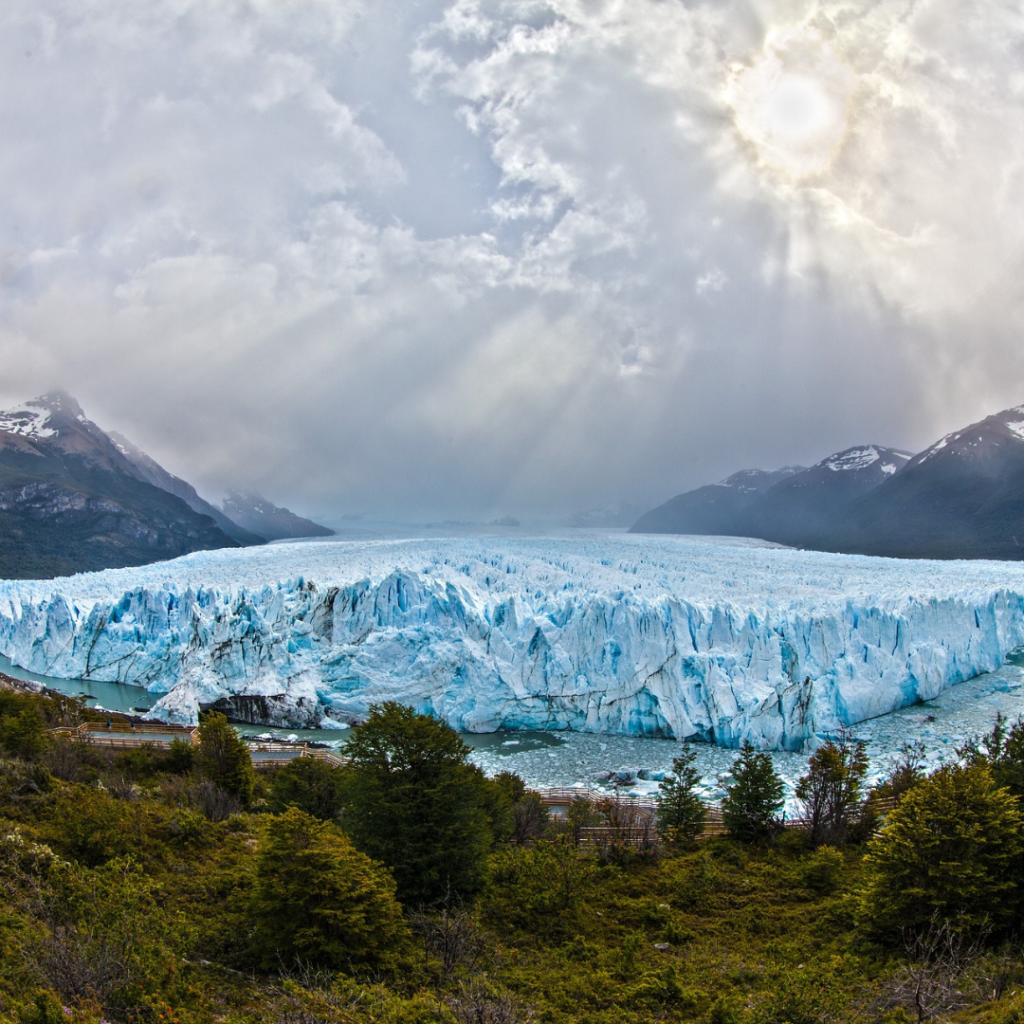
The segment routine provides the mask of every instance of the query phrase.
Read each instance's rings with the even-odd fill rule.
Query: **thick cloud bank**
[[[642,507],[745,466],[811,461],[857,442],[920,448],[949,429],[1020,401],[1024,158],[1023,22],[1012,6],[985,0],[963,9],[925,0],[664,2],[660,0],[438,0],[402,5],[346,0],[7,0],[0,15],[0,187],[0,360],[5,400],[19,400],[59,384],[74,390],[94,420],[121,431],[213,497],[229,485],[258,488],[305,511],[507,512],[567,510],[630,496]]]
[[[935,696],[947,686],[1000,666],[1008,652],[1024,643],[1024,576],[1018,566],[1001,563],[912,562],[833,555],[679,538],[652,540],[621,537],[571,541],[487,539],[356,544],[333,542],[195,554],[173,562],[38,583],[4,583],[0,600],[0,652],[25,669],[56,676],[135,683],[161,695],[154,714],[194,722],[200,704],[238,695],[258,699],[275,724],[331,726],[360,718],[374,700],[394,699],[438,715],[462,730],[551,729],[700,738],[732,747],[747,739],[765,748],[798,749],[811,737]]]

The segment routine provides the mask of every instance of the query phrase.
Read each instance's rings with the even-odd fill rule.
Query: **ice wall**
[[[431,541],[386,545],[283,545],[274,554],[204,553],[157,566],[51,581],[0,585],[0,651],[21,667],[52,676],[134,683],[161,695],[153,713],[178,721],[194,721],[199,705],[232,694],[273,696],[274,725],[328,725],[360,719],[371,702],[391,698],[434,713],[466,731],[537,728],[703,738],[730,747],[747,738],[762,748],[799,749],[808,738],[937,695],[944,687],[998,667],[1009,651],[1024,644],[1024,572],[1010,563],[920,563],[826,555],[675,538],[656,541],[609,538],[602,541]],[[289,580],[260,587],[253,582],[291,572]]]

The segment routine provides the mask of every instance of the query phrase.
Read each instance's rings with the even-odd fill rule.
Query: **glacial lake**
[[[488,775],[507,770],[519,774],[531,787],[579,786],[644,797],[657,791],[658,778],[668,770],[681,745],[677,741],[629,736],[578,733],[525,731],[462,735],[473,751],[472,758]],[[903,742],[923,742],[929,767],[955,759],[955,748],[971,737],[989,731],[999,712],[1012,721],[1024,714],[1024,650],[1013,653],[1002,668],[949,688],[932,701],[910,706],[851,728],[852,735],[867,742],[873,777],[880,776]],[[71,696],[85,695],[88,706],[125,713],[148,707],[155,699],[143,688],[116,683],[59,679],[28,672],[0,656],[0,671],[16,678],[34,681]],[[696,766],[703,775],[705,798],[717,799],[721,794],[718,778],[728,772],[737,752],[704,744],[692,744],[698,755]],[[343,748],[349,734],[346,730],[290,730],[238,725],[241,735],[306,740]],[[789,752],[770,753],[790,792],[806,768],[807,754]]]

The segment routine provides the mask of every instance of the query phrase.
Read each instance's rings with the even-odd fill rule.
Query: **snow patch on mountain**
[[[819,465],[834,472],[854,471],[866,468],[880,461],[884,456],[877,446],[872,445],[851,448],[831,456]],[[910,454],[886,448],[885,454],[904,463],[910,458]],[[900,467],[893,463],[885,463],[880,468],[883,473],[890,475]]]
[[[277,723],[298,726],[359,720],[371,703],[391,698],[438,715],[461,730],[552,729],[700,738],[731,747],[748,740],[763,748],[798,749],[810,738],[938,695],[945,687],[1000,666],[1009,651],[1024,644],[1024,568],[1014,563],[901,561],[783,549],[694,538],[617,535],[604,538],[519,539],[506,537],[288,544],[197,553],[171,562],[54,580],[0,582],[0,652],[25,669],[51,676],[135,683],[159,697],[154,714],[173,720],[194,722],[199,706],[229,695],[271,696]]]
[[[0,412],[0,431],[34,439],[49,438],[57,436],[58,431],[48,426],[51,416],[51,410],[30,402]]]

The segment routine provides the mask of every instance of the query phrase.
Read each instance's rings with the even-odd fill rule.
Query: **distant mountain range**
[[[830,456],[811,468],[789,467],[771,473],[751,469],[732,475],[723,482],[681,494],[640,517],[631,528],[631,533],[674,533],[748,536],[811,549],[899,557],[1024,559],[1024,405],[1001,412],[944,437],[918,455],[877,445],[858,446]]]
[[[40,578],[169,559],[195,550],[265,543],[269,539],[328,535],[332,532],[255,496],[230,507],[238,509],[242,521],[202,499],[191,485],[172,474],[121,435],[108,434],[86,417],[77,401],[57,390],[0,413],[0,578]],[[265,531],[251,527],[257,521],[274,527]],[[273,510],[272,516],[252,508]]]

